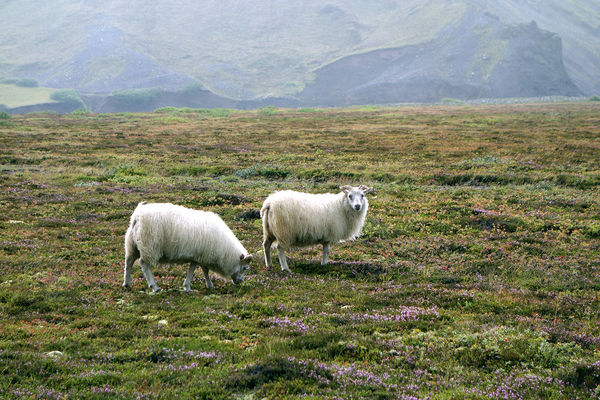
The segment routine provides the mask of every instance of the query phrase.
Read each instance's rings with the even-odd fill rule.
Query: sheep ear
[[[359,190],[363,192],[363,194],[365,194],[370,193],[374,191],[374,188],[366,186],[367,185],[361,185],[359,188]]]
[[[349,192],[352,190],[352,187],[348,185],[343,185],[345,186],[340,186],[340,190],[347,194]]]
[[[253,258],[254,257],[250,254],[247,255],[241,254],[240,259],[241,261],[245,261],[249,263]]]

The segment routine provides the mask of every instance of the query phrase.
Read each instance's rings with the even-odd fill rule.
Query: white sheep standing
[[[150,203],[140,202],[133,213],[125,237],[125,248],[124,287],[131,286],[131,267],[139,257],[143,274],[150,288],[155,292],[159,290],[149,266],[163,263],[190,264],[183,286],[185,291],[190,291],[190,284],[196,267],[200,266],[203,270],[207,288],[214,288],[209,275],[210,270],[227,279],[231,278],[236,285],[242,282],[249,263],[252,258],[231,230],[219,216],[211,212],[199,211],[168,203]]]
[[[290,271],[285,256],[285,250],[292,247],[301,247],[319,244],[323,245],[322,265],[327,263],[331,243],[354,239],[359,236],[364,223],[368,207],[368,202],[365,195],[374,189],[363,185],[359,187],[342,186],[340,193],[311,194],[287,190],[276,192],[268,196],[264,202],[261,211],[263,226],[263,247],[265,258],[265,262],[268,267],[272,266],[271,253],[271,245],[276,242],[282,271]]]

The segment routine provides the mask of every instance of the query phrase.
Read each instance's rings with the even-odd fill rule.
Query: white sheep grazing
[[[337,194],[313,194],[291,191],[284,191],[276,192],[268,196],[263,205],[261,212],[263,227],[263,247],[265,258],[265,262],[268,267],[272,266],[270,250],[272,243],[276,242],[282,271],[290,271],[285,257],[285,250],[292,247],[301,247],[319,244],[323,245],[322,265],[327,263],[331,243],[354,239],[359,236],[364,223],[369,203],[364,195],[374,190],[364,185],[359,187],[343,186],[339,188],[343,191]]]
[[[124,287],[131,286],[131,266],[139,258],[143,274],[154,293],[159,290],[149,266],[161,263],[191,263],[183,286],[185,291],[190,291],[190,284],[196,267],[200,266],[203,270],[207,288],[214,288],[209,276],[210,270],[227,279],[231,278],[236,285],[242,282],[249,263],[252,258],[231,230],[219,216],[211,212],[199,211],[168,203],[150,203],[140,202],[133,213],[125,237],[125,248]]]

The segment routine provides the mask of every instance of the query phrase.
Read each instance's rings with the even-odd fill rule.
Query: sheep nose
[[[355,210],[359,211],[361,207],[361,206],[357,204],[357,205],[354,206]]]

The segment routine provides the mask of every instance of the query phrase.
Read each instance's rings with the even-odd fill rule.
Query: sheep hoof
[[[282,270],[282,272],[291,274],[293,272],[288,268],[282,268],[281,272]]]
[[[125,289],[131,289],[131,285],[128,283],[123,283],[122,286]]]

